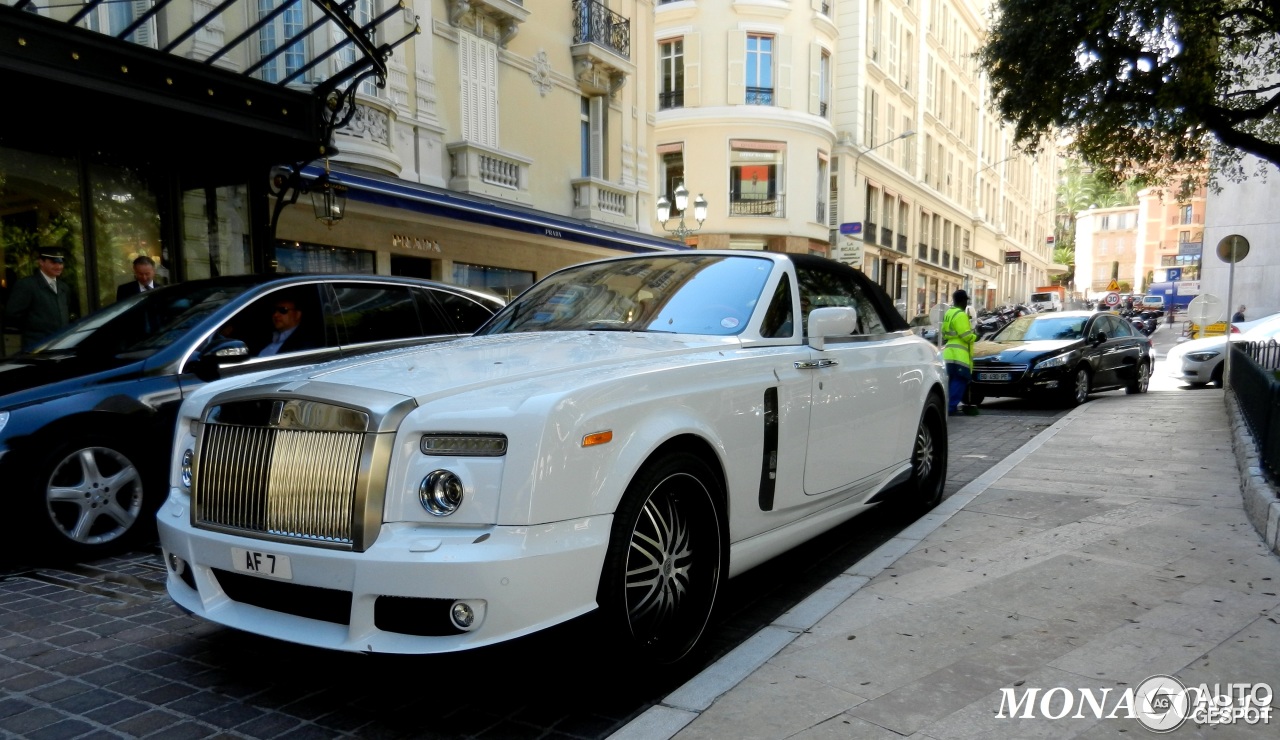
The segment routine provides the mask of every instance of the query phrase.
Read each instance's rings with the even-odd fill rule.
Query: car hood
[[[973,357],[975,361],[982,360],[1004,362],[1024,362],[1031,358],[1071,348],[1079,344],[1081,340],[1031,340],[1016,342],[998,342],[984,341],[974,344]]]
[[[142,361],[108,356],[83,357],[71,352],[61,353],[44,353],[37,355],[22,355],[0,362],[0,408],[12,405],[19,405],[29,398],[40,397],[78,390],[82,388],[87,378],[104,373],[113,377],[125,372],[136,372]]]
[[[272,385],[289,385],[299,392],[307,392],[297,384],[308,382],[342,385],[415,397],[420,406],[436,398],[483,390],[486,399],[497,400],[505,389],[521,383],[526,387],[515,398],[576,388],[610,377],[618,377],[674,365],[707,362],[736,351],[742,345],[737,338],[624,332],[548,332],[472,337],[315,366],[306,370],[286,372],[266,379]]]

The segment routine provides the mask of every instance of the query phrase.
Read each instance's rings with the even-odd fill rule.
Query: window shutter
[[[497,50],[495,45],[472,34],[459,33],[459,75],[461,86],[461,125],[463,140],[493,147],[498,147],[497,72]]]
[[[701,105],[700,74],[700,57],[701,53],[700,42],[700,33],[691,33],[684,36],[684,107],[695,107]]]
[[[606,148],[607,116],[608,109],[607,98],[603,96],[593,96],[589,100],[590,156],[590,176],[599,179],[605,179],[606,175],[604,164],[607,155]]]
[[[727,105],[745,105],[745,67],[746,45],[746,32],[741,30],[731,30],[727,35],[728,50],[727,61]]]
[[[810,44],[809,62],[810,66],[810,78],[808,112],[813,115],[820,115],[820,111],[822,76],[822,47],[817,44]]]
[[[791,35],[780,35],[775,38],[776,48],[777,77],[776,75],[777,100],[776,104],[780,107],[788,109],[793,105],[792,97],[794,66],[792,50],[793,44]]]
[[[140,26],[132,35],[133,42],[139,45],[154,48],[156,47],[155,17],[152,17]],[[132,9],[133,13],[130,22],[141,17],[151,9],[152,5],[151,0],[132,0]]]

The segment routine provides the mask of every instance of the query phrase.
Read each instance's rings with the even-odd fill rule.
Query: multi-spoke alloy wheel
[[[1068,406],[1077,406],[1087,401],[1090,388],[1090,380],[1088,371],[1082,367],[1077,367],[1074,372],[1071,383],[1066,390],[1066,394],[1065,399]]]
[[[601,607],[611,629],[620,635],[625,648],[647,663],[659,665],[676,662],[693,650],[709,621],[720,584],[724,552],[723,531],[718,508],[718,482],[702,462],[691,455],[670,455],[647,468],[636,478],[623,501],[616,516],[600,592]]]
[[[1147,363],[1140,362],[1137,369],[1137,376],[1134,382],[1125,388],[1128,394],[1139,394],[1147,392],[1149,386],[1150,376],[1150,369]]]
[[[57,544],[60,551],[74,550],[86,555],[116,543],[136,528],[143,511],[144,495],[142,478],[137,466],[124,454],[110,447],[73,445],[55,459],[55,463],[43,478],[43,496],[47,517],[55,532],[63,541]]]
[[[914,439],[911,459],[912,473],[908,488],[907,510],[913,514],[921,514],[937,505],[941,501],[945,485],[948,452],[947,437],[942,421],[943,415],[941,401],[935,397],[930,399],[923,410]]]

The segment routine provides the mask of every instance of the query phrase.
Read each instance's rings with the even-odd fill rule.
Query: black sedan
[[[1049,397],[1071,406],[1085,402],[1090,393],[1122,388],[1132,394],[1146,392],[1154,363],[1152,341],[1115,314],[1069,311],[1027,315],[1016,319],[989,340],[978,342],[973,350],[973,374],[968,396],[969,403],[977,405],[986,397]]]
[[[20,531],[35,549],[21,553],[25,557],[84,560],[106,555],[134,544],[154,528],[153,512],[164,497],[177,410],[184,398],[210,380],[239,376],[247,379],[286,368],[472,333],[503,305],[500,300],[486,294],[424,280],[370,275],[248,275],[191,281],[145,292],[106,307],[51,337],[33,351],[0,361],[0,479],[11,532]]]

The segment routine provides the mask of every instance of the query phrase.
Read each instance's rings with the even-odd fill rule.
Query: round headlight
[[[436,516],[447,516],[455,512],[462,502],[464,493],[463,483],[457,475],[447,470],[435,470],[428,474],[421,482],[419,492],[420,503],[426,511]]]
[[[180,471],[181,483],[184,488],[190,489],[193,477],[192,471],[193,455],[193,451],[189,449],[184,452],[181,460]]]

